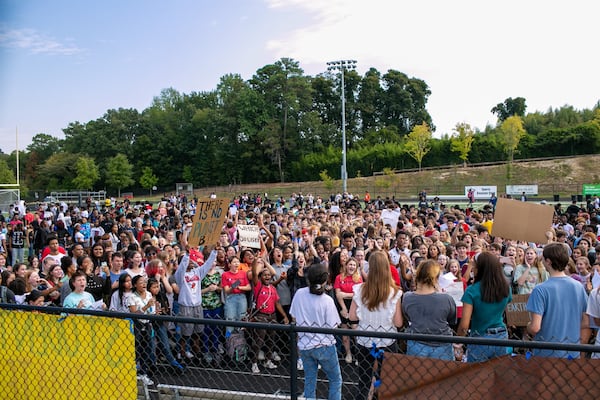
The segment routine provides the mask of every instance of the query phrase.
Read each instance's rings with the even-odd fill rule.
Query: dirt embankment
[[[585,183],[600,183],[600,154],[556,159],[513,163],[509,179],[506,165],[478,166],[464,166],[460,165],[419,172],[410,172],[394,174],[352,178],[347,181],[348,191],[362,197],[367,189],[372,195],[393,196],[400,198],[414,198],[420,190],[426,189],[429,194],[462,194],[465,185],[494,185],[498,187],[499,194],[503,193],[505,185],[538,185],[540,196],[550,196],[554,194],[565,196],[581,193],[581,185]],[[194,191],[198,197],[208,196],[213,191],[220,197],[230,197],[243,193],[268,193],[270,198],[281,195],[286,197],[294,192],[311,193],[315,195],[328,196],[333,193],[341,192],[342,186],[341,181],[333,181],[333,186],[329,186],[321,181],[279,183],[261,183],[198,188]]]

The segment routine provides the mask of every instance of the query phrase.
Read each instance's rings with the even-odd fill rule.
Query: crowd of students
[[[363,202],[351,194],[338,194],[328,199],[295,193],[287,199],[245,194],[234,198],[218,242],[204,249],[188,248],[186,239],[196,202],[177,195],[166,198],[157,207],[125,201],[102,207],[91,204],[86,207],[49,205],[34,213],[15,206],[2,223],[0,260],[2,301],[149,314],[178,315],[183,317],[286,323],[294,318],[298,324],[336,326],[386,332],[398,329],[421,334],[482,336],[507,339],[509,330],[502,313],[514,294],[531,294],[532,325],[517,333],[544,341],[588,342],[594,323],[600,322],[600,297],[597,292],[600,259],[595,259],[599,225],[596,202],[586,209],[573,204],[565,211],[556,205],[554,219],[546,234],[548,243],[526,243],[490,236],[494,215],[493,203],[478,210],[427,202],[424,194],[417,206],[402,205],[392,199],[372,199],[368,193]],[[185,371],[185,363],[200,357],[207,363],[219,363],[223,357],[225,338],[236,330],[195,324],[174,324],[138,319],[135,328],[139,374],[146,383],[160,353],[175,370]],[[305,368],[307,398],[314,395],[312,381],[320,364],[331,378],[330,398],[338,398],[339,367],[325,361],[331,354],[314,350],[327,344],[349,365],[357,364],[364,372],[360,378],[361,394],[368,395],[375,358],[371,347],[387,351],[399,350],[394,340],[341,337],[324,337],[300,339],[298,368]],[[452,360],[482,361],[505,353],[510,349],[485,346],[464,347],[432,342],[408,341],[406,354]],[[251,330],[252,374],[275,368],[290,346],[268,330]],[[559,311],[581,316],[568,332],[549,326],[561,322],[542,319],[545,296],[555,296],[544,284],[564,277],[576,284],[572,297],[564,297]],[[237,225],[258,225],[260,232],[260,250],[238,246]],[[314,306],[322,294],[328,295],[320,316]],[[449,277],[459,293],[451,296],[446,289]],[[311,271],[323,271],[311,280]],[[178,341],[174,349],[169,339]],[[328,315],[334,306],[335,316]]]

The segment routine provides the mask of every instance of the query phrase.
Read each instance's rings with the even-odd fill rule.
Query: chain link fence
[[[512,340],[399,333],[362,332],[351,330],[312,328],[264,322],[239,322],[166,316],[144,316],[96,311],[63,309],[0,304],[0,339],[3,344],[0,360],[3,369],[0,379],[0,399],[290,399],[303,398],[304,377],[310,367],[301,363],[296,345],[298,334],[334,334],[338,340],[335,353],[317,373],[316,394],[319,399],[328,399],[329,381],[325,370],[339,364],[342,399],[367,399],[375,393],[381,399],[443,398],[466,399],[542,398],[547,399],[592,399],[600,396],[600,361],[590,358],[596,346],[522,341],[518,332],[511,332]],[[462,348],[467,351],[477,345],[497,346],[506,349],[508,355],[480,363],[463,363]],[[407,355],[407,343],[452,347],[456,361]],[[532,357],[532,348],[582,352],[579,359]],[[394,344],[386,349],[366,348],[355,343],[356,336],[394,339]],[[204,331],[188,343],[182,342],[177,326],[182,323],[202,324]],[[345,357],[341,336],[349,336],[352,344],[352,357]],[[233,334],[225,335],[225,326],[234,327]],[[217,338],[216,347],[212,347],[211,338]],[[163,327],[166,341],[161,338]]]

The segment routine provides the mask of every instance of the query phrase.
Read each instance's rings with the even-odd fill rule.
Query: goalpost
[[[11,205],[19,204],[20,200],[20,192],[19,185],[15,184],[0,184],[0,211],[7,214]]]

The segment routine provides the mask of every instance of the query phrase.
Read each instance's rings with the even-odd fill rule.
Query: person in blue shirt
[[[550,275],[548,280],[534,288],[527,303],[527,309],[530,313],[531,319],[527,326],[527,333],[534,337],[534,341],[565,343],[578,343],[587,344],[590,338],[589,317],[586,313],[587,301],[587,295],[584,288],[580,283],[566,275],[564,271],[569,261],[568,249],[563,243],[552,243],[543,248],[543,263]],[[579,358],[579,352],[574,351],[543,349],[534,349],[533,354],[544,357]]]

